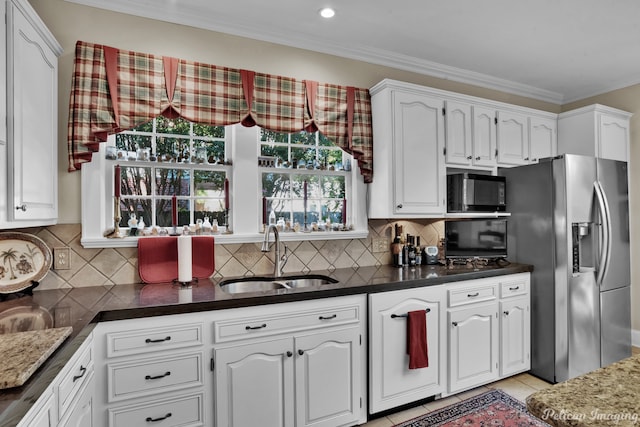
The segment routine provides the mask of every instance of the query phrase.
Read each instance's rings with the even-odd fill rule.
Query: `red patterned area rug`
[[[523,403],[505,393],[500,390],[493,390],[488,392],[431,412],[427,414],[399,424],[393,427],[491,427],[495,426],[506,427],[549,427],[549,425],[530,414]]]

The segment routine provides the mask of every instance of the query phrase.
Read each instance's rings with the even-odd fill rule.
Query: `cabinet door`
[[[500,303],[500,346],[501,350],[500,375],[505,376],[530,369],[530,322],[529,299],[527,297],[507,300]]]
[[[435,395],[445,391],[445,374],[446,364],[444,359],[445,337],[442,333],[443,325],[445,290],[443,285],[406,290],[380,293],[370,295],[370,306],[369,310],[370,322],[369,335],[370,343],[369,362],[370,368],[369,391],[369,400],[370,412],[374,413]],[[414,310],[430,310],[426,315],[427,323],[427,338],[429,366],[421,369],[409,369],[409,359],[407,353],[407,317],[401,317]]]
[[[359,419],[362,395],[361,384],[361,352],[359,327],[343,330],[303,336],[295,338],[296,426],[323,426],[327,427],[353,424]]]
[[[215,411],[216,425],[231,427],[266,426],[281,427],[294,425],[293,342],[291,338],[277,340],[214,350],[215,372],[215,390],[216,406]]]
[[[449,392],[455,392],[489,382],[498,378],[498,348],[499,334],[497,312],[497,303],[474,305],[466,309],[450,310],[448,314],[449,332],[449,358],[450,362],[449,371]]]
[[[601,158],[624,161],[628,161],[629,137],[629,121],[604,114],[599,114],[598,119],[599,143],[597,156]]]
[[[557,120],[535,117],[531,117],[529,120],[530,138],[529,155],[529,161],[532,163],[536,163],[540,158],[552,157],[556,155],[557,151]]]
[[[492,109],[475,106],[473,106],[472,118],[473,134],[472,132],[473,160],[473,165],[480,166],[492,167],[496,165],[496,111]]]
[[[93,372],[91,372],[90,377],[86,380],[84,385],[78,395],[78,400],[69,408],[70,412],[67,418],[61,422],[60,426],[67,427],[89,427],[93,426],[93,383]]]
[[[444,124],[442,113],[444,102],[437,98],[395,91],[393,104],[394,114],[394,214],[404,215],[413,214],[442,215],[445,211],[444,191],[446,179],[443,160]]]
[[[18,8],[9,1],[8,14],[10,28],[8,46],[8,105],[13,114],[8,123],[9,135],[9,170],[13,171],[9,176],[8,184],[9,197],[8,216],[9,220],[37,220],[45,224],[54,224],[57,218],[57,102],[57,58],[38,31],[29,22]]]
[[[472,154],[471,135],[471,106],[468,104],[450,101],[446,101],[445,127],[445,157],[447,165],[458,165],[467,166],[471,164],[473,158]]]
[[[529,149],[528,126],[527,115],[501,111],[497,111],[497,117],[498,121],[497,126],[497,151],[498,149],[497,160],[500,165],[520,165],[529,163]]]
[[[55,409],[55,405],[54,396],[50,389],[45,392],[27,414],[17,425],[17,427],[52,427],[57,425],[57,419]]]

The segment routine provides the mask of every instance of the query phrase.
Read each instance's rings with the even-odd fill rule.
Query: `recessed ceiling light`
[[[335,10],[331,8],[324,8],[319,11],[320,15],[324,18],[332,18],[335,14]]]

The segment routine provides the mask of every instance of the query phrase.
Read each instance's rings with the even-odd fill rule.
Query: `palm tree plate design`
[[[35,282],[39,281],[47,274],[51,267],[52,263],[52,253],[44,241],[34,235],[16,232],[5,232],[0,234],[0,293],[4,294],[18,292],[31,286]]]

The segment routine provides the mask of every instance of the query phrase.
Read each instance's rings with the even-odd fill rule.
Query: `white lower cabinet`
[[[512,278],[501,282],[500,307],[500,376],[504,377],[525,371],[530,369],[530,334],[531,326],[530,307],[529,274],[512,276]]]
[[[517,274],[462,282],[450,285],[448,306],[449,366],[449,393],[454,393],[526,371],[530,368],[530,273]]]
[[[449,343],[449,357],[450,361],[449,374],[449,392],[452,393],[496,380],[498,376],[498,330],[497,303],[473,305],[465,309],[452,310],[448,311]]]
[[[187,426],[191,427],[211,425],[211,414],[207,412],[206,398],[212,399],[206,389],[210,382],[205,374],[204,349],[204,325],[202,319],[205,315],[200,313],[174,315],[98,323],[94,331],[95,339],[96,395],[94,420],[96,427]]]
[[[370,343],[369,362],[370,379],[369,384],[369,398],[370,412],[375,413],[438,394],[446,391],[446,378],[445,335],[443,331],[445,292],[445,285],[440,285],[373,294],[369,295],[369,339]],[[407,354],[407,312],[425,309],[427,326],[427,342],[429,363],[428,367],[417,369],[409,369],[409,358]]]
[[[94,374],[92,371],[89,376],[78,393],[79,397],[77,401],[67,416],[61,421],[60,425],[64,427],[89,427],[93,426],[93,405],[94,395],[93,391],[94,383]]]
[[[52,427],[56,426],[67,427],[90,427],[94,426],[93,419],[94,385],[93,342],[93,335],[89,335],[33,406],[22,420],[18,423],[17,427]]]
[[[234,427],[271,426],[320,426],[329,427],[357,425],[366,422],[366,408],[363,396],[365,389],[365,350],[363,317],[365,312],[365,296],[356,296],[307,301],[214,313],[214,340],[215,412],[216,426]]]

